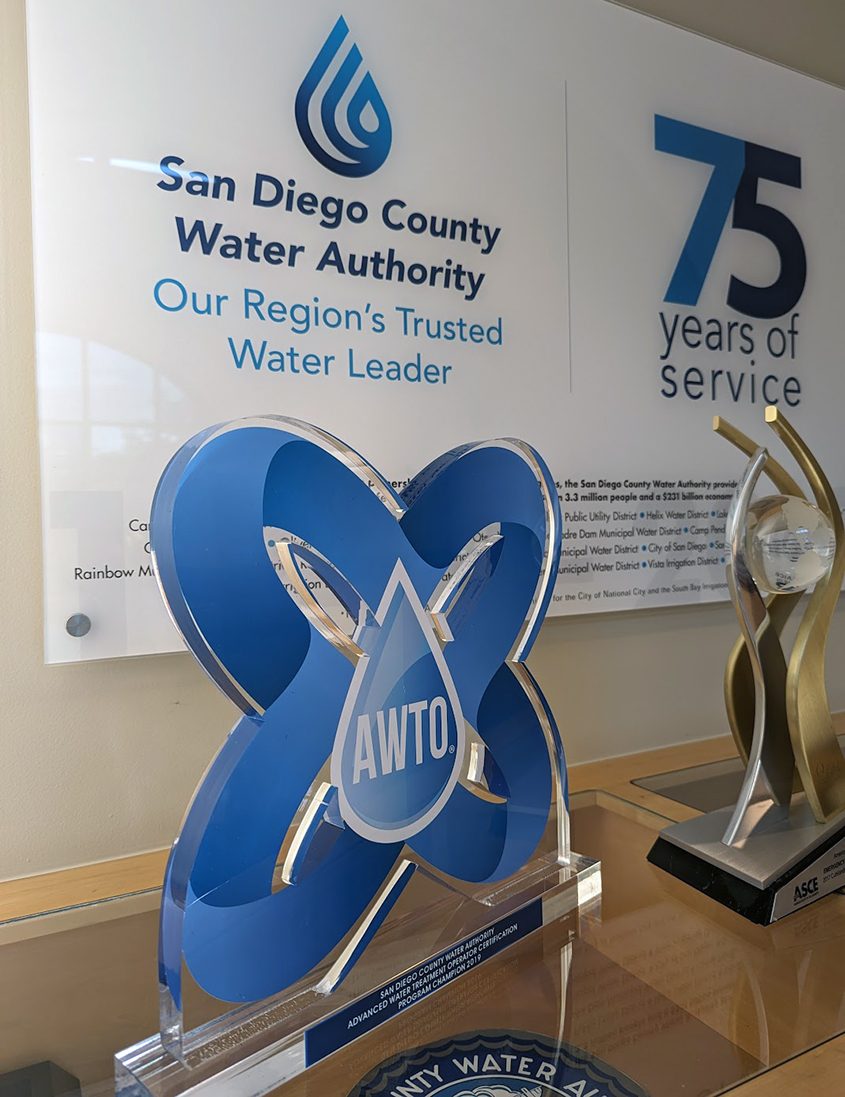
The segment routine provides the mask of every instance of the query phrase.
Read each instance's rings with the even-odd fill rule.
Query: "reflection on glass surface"
[[[632,784],[702,812],[708,812],[727,807],[736,802],[743,781],[744,767],[739,758],[730,758],[722,761],[708,763],[633,780]],[[838,735],[839,746],[845,751],[845,735]]]
[[[134,486],[150,452],[171,452],[181,440],[171,412],[184,402],[185,395],[168,374],[113,346],[73,336],[42,331],[38,335],[38,388],[41,449],[50,462],[45,471],[50,486],[45,499],[45,537],[50,538],[45,573],[45,632],[47,661],[77,660],[121,652],[134,653],[149,650],[148,634],[166,629],[166,612],[157,598],[149,598],[153,581],[147,534],[151,497],[127,489]],[[84,612],[94,626],[82,639],[67,636],[65,621],[76,612]],[[125,569],[130,582],[108,582]],[[174,632],[171,651],[181,646]]]
[[[573,796],[573,842],[605,865],[601,911],[563,921],[502,954],[283,1089],[285,1097],[346,1097],[354,1081],[392,1054],[434,1039],[477,1028],[500,1028],[557,1035],[614,1065],[657,1097],[689,1093],[707,1097],[845,1031],[845,1005],[841,980],[829,977],[840,968],[845,938],[845,898],[836,894],[774,927],[756,927],[646,864],[645,854],[665,818],[602,794]],[[147,1035],[156,1024],[156,987],[149,974],[156,947],[156,912],[121,914],[119,902],[88,909],[87,923],[67,930],[61,920],[40,918],[0,928],[0,984],[9,991],[0,998],[0,1072],[48,1058],[83,1081],[85,1097],[110,1093],[113,1051]],[[107,908],[117,917],[101,921]]]

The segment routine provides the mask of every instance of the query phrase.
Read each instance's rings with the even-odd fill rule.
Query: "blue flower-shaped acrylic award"
[[[243,713],[197,789],[172,850],[165,876],[160,921],[161,1034],[117,1056],[118,1091],[161,1096],[192,1091],[250,1094],[266,1092],[600,891],[599,865],[569,850],[565,757],[553,716],[524,662],[542,623],[557,573],[562,523],[555,485],[543,461],[529,445],[509,439],[463,445],[434,460],[399,493],[359,454],[316,426],[266,416],[210,427],[181,447],[161,477],[152,508],[151,539],[156,573],[173,621],[204,670]],[[190,1002],[202,1024],[186,1024]]]

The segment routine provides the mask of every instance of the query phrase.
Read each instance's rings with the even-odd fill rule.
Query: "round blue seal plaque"
[[[609,1065],[577,1047],[538,1034],[486,1031],[461,1034],[445,1041],[409,1051],[380,1064],[350,1092],[349,1097],[408,1097],[421,1094],[427,1097],[649,1097],[647,1091]]]

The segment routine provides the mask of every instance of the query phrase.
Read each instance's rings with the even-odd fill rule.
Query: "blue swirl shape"
[[[362,177],[372,174],[385,162],[392,144],[392,125],[386,106],[369,71],[364,72],[344,109],[343,101],[363,65],[363,60],[357,45],[352,43],[317,105],[324,141],[314,131],[310,115],[312,100],[347,42],[349,28],[342,15],[337,21],[301,84],[295,100],[295,119],[300,134],[307,148],[319,163],[337,174],[348,177]],[[342,115],[353,140],[343,135],[339,121]]]
[[[478,532],[496,523],[501,535],[463,582],[447,617],[452,636],[441,654],[464,716],[491,754],[488,798],[457,782],[435,817],[407,840],[407,848],[439,870],[465,881],[497,881],[512,875],[528,860],[544,832],[552,793],[552,764],[565,788],[565,759],[555,724],[536,684],[520,663],[533,643],[552,593],[560,551],[560,513],[554,483],[539,455],[522,443],[503,441],[461,446],[428,465],[399,496],[364,459],[327,433],[294,421],[269,417],[211,427],[186,443],[164,471],[152,507],[151,542],[158,579],[174,621],[204,670],[244,712],[196,791],[167,865],[161,909],[159,967],[161,985],[181,1009],[183,959],[204,991],[228,1002],[254,1001],[276,994],[306,975],[340,943],[377,897],[406,844],[365,839],[329,804],[294,881],[274,891],[274,872],[291,825],[337,743],[339,721],[352,684],[354,665],[316,626],[280,580],[265,544],[265,528],[283,529],[308,544],[368,607],[377,607],[399,563],[423,606],[429,603],[445,571]],[[421,674],[419,660],[408,671],[409,683]]]

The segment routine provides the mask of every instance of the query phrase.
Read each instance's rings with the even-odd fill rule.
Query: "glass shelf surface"
[[[743,1081],[845,1031],[845,896],[836,894],[772,927],[756,927],[650,866],[644,858],[665,818],[605,793],[582,793],[572,798],[572,843],[581,853],[602,860],[603,892],[600,906],[574,913],[524,940],[278,1090],[287,1097],[343,1097],[377,1064],[404,1050],[469,1031],[498,1029],[538,1033],[581,1047],[629,1076],[654,1097],[686,1093],[704,1097],[729,1091]],[[47,1059],[80,1080],[83,1097],[113,1093],[113,1052],[148,1036],[157,1025],[156,945],[157,894],[145,893],[0,925],[0,1087],[3,1074]]]

